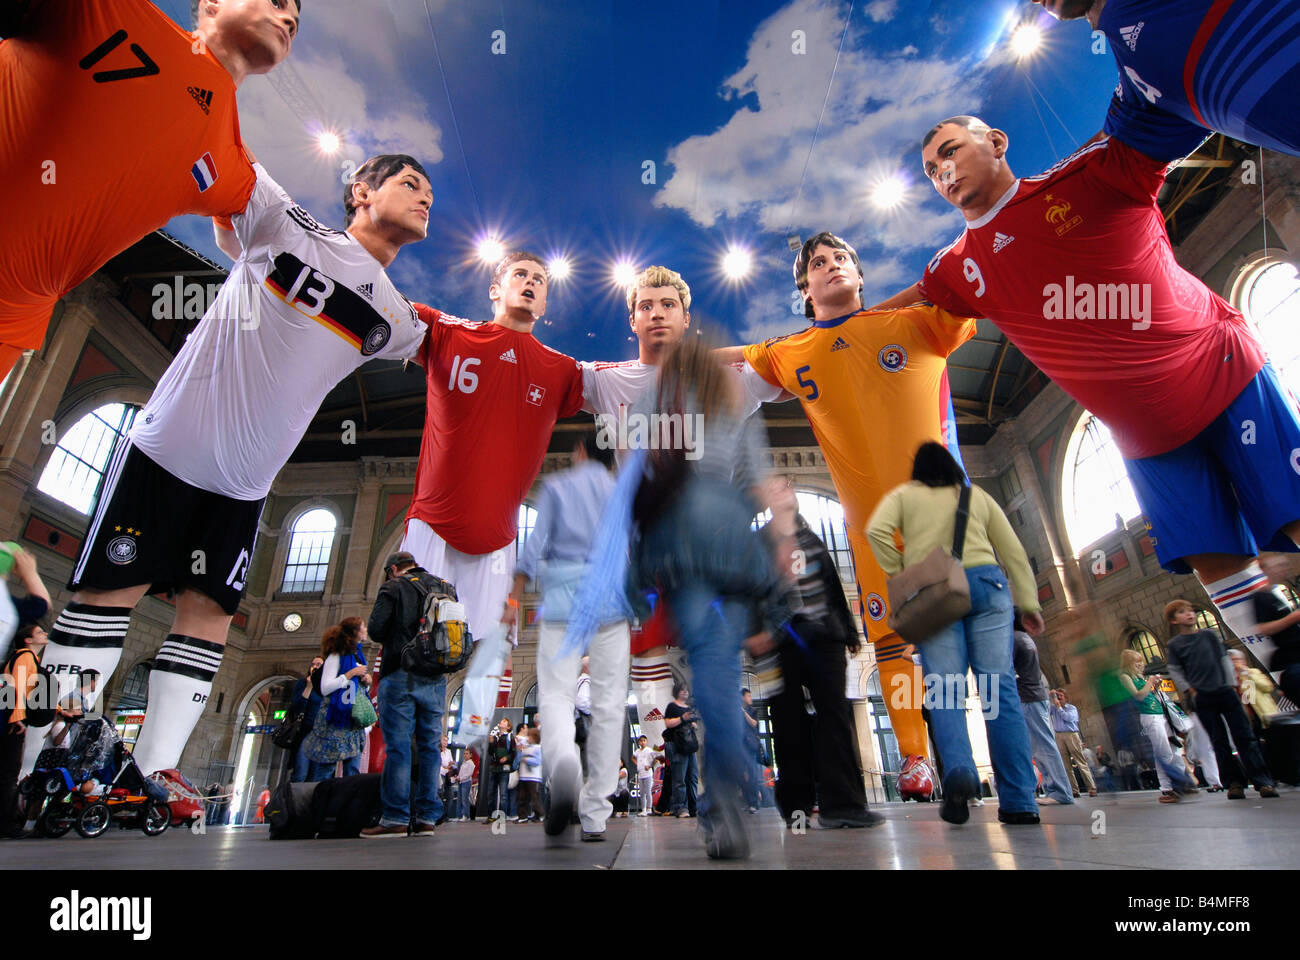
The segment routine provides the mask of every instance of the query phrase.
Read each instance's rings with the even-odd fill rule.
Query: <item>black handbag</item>
[[[309,732],[305,711],[296,711],[285,718],[271,734],[271,739],[274,745],[289,751],[296,751]]]
[[[692,754],[697,752],[699,748],[699,741],[694,726],[694,722],[684,721],[676,729],[676,745],[678,750],[685,754]]]

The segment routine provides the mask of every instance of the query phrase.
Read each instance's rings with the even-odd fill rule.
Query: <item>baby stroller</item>
[[[139,826],[148,837],[163,833],[172,819],[165,789],[145,779],[113,726],[102,717],[84,717],[71,722],[70,747],[47,748],[39,755],[33,772],[23,783],[29,820],[36,809],[33,803],[41,805],[35,823],[40,834],[55,839],[74,827],[83,838],[99,837],[115,819],[120,827]]]

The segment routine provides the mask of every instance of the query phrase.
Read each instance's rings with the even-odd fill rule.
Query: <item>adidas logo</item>
[[[660,721],[664,720],[664,716],[658,707],[654,707],[644,718],[644,722]]]
[[[499,356],[499,360],[517,364],[517,360],[513,348],[511,348]]]
[[[838,336],[831,349],[831,352],[849,348],[850,344],[841,337]]]
[[[373,300],[373,283],[366,283],[356,286],[356,291],[368,300]]]
[[[212,91],[190,85],[187,90],[205,114],[210,114],[210,110],[213,98]]]
[[[1140,21],[1135,25],[1120,28],[1120,35],[1126,44],[1132,51],[1136,51],[1138,43],[1138,38],[1144,25],[1144,21]]]
[[[993,247],[995,253],[999,252],[1009,244],[1015,240],[1014,236],[1007,235],[1000,232],[996,232]]]

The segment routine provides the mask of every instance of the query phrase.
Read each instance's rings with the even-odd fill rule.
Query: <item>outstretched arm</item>
[[[214,218],[213,224],[215,240],[219,249],[233,260],[238,260],[242,252],[242,247],[234,231],[221,226]]]
[[[870,310],[897,309],[925,299],[924,295],[921,291],[919,284],[915,284],[885,300],[869,308]]]

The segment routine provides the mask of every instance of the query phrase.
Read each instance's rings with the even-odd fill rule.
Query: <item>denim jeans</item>
[[[307,781],[309,772],[311,767],[311,762],[300,746],[294,755],[294,761],[291,775],[290,782],[303,782]]]
[[[434,824],[441,818],[443,806],[438,790],[441,774],[441,748],[442,720],[445,709],[446,677],[419,677],[400,669],[380,679],[379,688],[379,720],[386,747],[386,758],[381,780],[382,826],[406,826],[413,817],[420,824]],[[418,782],[413,798],[411,779],[411,742],[414,735],[419,761]]]
[[[490,816],[494,815],[499,809],[503,815],[508,815],[509,805],[509,779],[511,772],[507,767],[492,770],[490,779],[491,791],[490,798],[491,804],[488,811]]]
[[[306,782],[317,782],[333,778],[339,761],[329,761],[321,762],[309,761]],[[342,760],[342,776],[357,775],[360,771],[360,754]]]
[[[1056,741],[1049,717],[1048,701],[1021,702],[1021,708],[1031,747],[1032,757],[1037,764],[1043,780],[1043,787],[1046,795],[1062,804],[1072,804],[1074,800],[1071,780]]]
[[[945,769],[945,781],[961,768],[976,773],[966,722],[965,706],[967,669],[974,671],[981,695],[994,702],[984,702],[984,719],[997,788],[1000,809],[1007,812],[1037,812],[1030,745],[1013,672],[1012,600],[1006,576],[996,564],[965,569],[971,595],[971,611],[920,646],[927,684],[939,683],[938,696],[929,701],[931,732]]]
[[[666,741],[666,751],[668,756],[671,779],[671,795],[670,813],[675,816],[696,806],[697,796],[698,774],[697,753],[683,754],[670,742]]]
[[[471,808],[470,799],[470,795],[473,784],[469,781],[464,781],[457,784],[458,796],[458,816],[469,819],[473,818],[474,812]]]

